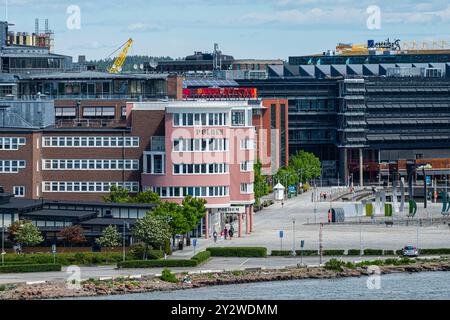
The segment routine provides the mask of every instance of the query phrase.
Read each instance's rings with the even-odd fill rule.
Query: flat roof
[[[31,200],[16,198],[12,198],[11,197],[10,202],[3,204],[0,205],[0,210],[5,209],[16,209],[18,210],[30,208],[42,205],[42,201],[40,200]]]
[[[98,215],[96,214],[99,214],[95,211],[86,211],[64,210],[60,210],[42,209],[44,210],[32,211],[33,212],[22,213],[22,215],[34,217],[42,217],[65,218],[72,218],[83,219],[90,218]]]
[[[105,80],[124,79],[135,79],[150,80],[155,79],[166,80],[169,74],[165,73],[138,74],[125,73],[119,74],[111,74],[106,72],[90,71],[84,71],[80,72],[60,72],[41,74],[22,75],[20,79],[37,80],[82,80],[101,79]]]
[[[99,202],[77,201],[55,201],[47,200],[49,201],[45,201],[45,205],[60,205],[71,206],[69,205],[76,206],[81,206],[104,207],[112,207],[131,208],[135,208],[140,209],[138,208],[147,209],[152,209],[156,207],[158,205],[152,204],[144,204],[122,203],[115,203]]]
[[[96,218],[94,219],[93,219],[81,222],[81,225],[86,226],[86,225],[101,226],[108,226],[112,225],[119,226],[123,226],[124,223],[129,223],[127,224],[133,225],[135,224],[137,219],[125,219],[105,218]]]

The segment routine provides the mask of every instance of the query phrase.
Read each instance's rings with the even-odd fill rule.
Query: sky
[[[223,53],[232,55],[236,58],[286,59],[290,56],[313,54],[334,49],[338,42],[361,44],[370,39],[382,41],[388,38],[406,41],[448,41],[450,46],[450,0],[444,0],[285,0],[86,0],[0,0],[0,18],[6,20],[5,2],[8,2],[8,21],[14,24],[10,30],[34,33],[35,18],[43,20],[48,17],[50,27],[55,33],[55,52],[73,56],[86,55],[88,59],[99,59],[107,57],[131,37],[135,42],[129,54],[139,55],[183,57],[197,51],[212,52],[214,43],[218,43]],[[67,9],[76,5],[80,11],[80,16],[75,16]],[[66,24],[74,17],[79,17],[80,25]],[[376,5],[380,10],[380,18],[370,9]]]

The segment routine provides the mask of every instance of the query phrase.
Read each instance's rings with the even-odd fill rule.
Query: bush
[[[84,253],[62,253],[56,254],[56,263],[66,266],[73,265],[90,265],[113,264],[123,260],[123,256],[122,253],[97,253],[88,252]],[[54,255],[50,253],[46,254],[24,254],[20,255],[12,254],[7,254],[5,257],[5,264],[12,265],[23,265],[50,264],[54,264]]]
[[[423,254],[440,255],[445,255],[450,254],[450,248],[442,248],[438,249],[420,249],[420,253]]]
[[[345,250],[324,250],[323,253],[324,256],[343,256],[345,254]]]
[[[348,256],[360,256],[361,254],[361,250],[359,249],[349,249],[347,253]]]
[[[205,262],[210,259],[211,255],[212,254],[208,251],[203,251],[194,256],[191,260],[192,260],[196,261],[197,265],[201,264]]]
[[[118,268],[149,268],[182,267],[196,267],[198,263],[194,260],[189,260],[133,260],[122,262],[117,263]]]
[[[145,247],[141,244],[136,244],[131,247],[130,253],[130,257],[132,260],[136,260],[143,259]],[[147,253],[147,259],[162,259],[164,256],[164,252],[160,250],[148,250]],[[169,246],[170,248],[170,244],[169,242]]]
[[[396,252],[396,255],[401,255],[399,256],[403,255],[403,249],[399,249],[401,250],[396,250],[395,254]]]
[[[375,249],[365,249],[364,251],[364,255],[367,256],[376,256],[383,255],[383,250]]]
[[[271,256],[290,256],[292,255],[292,251],[284,250],[283,251],[279,250],[272,250],[271,252]]]
[[[10,265],[0,266],[0,273],[23,273],[42,272],[62,271],[62,266],[59,264],[38,264],[36,265],[30,264],[26,265]]]
[[[303,250],[303,256],[318,256],[319,254],[318,250]],[[299,251],[296,251],[297,255],[301,256],[302,255],[302,251],[301,250],[297,250]]]
[[[210,252],[212,257],[267,257],[267,248],[259,247],[227,247],[223,248],[207,248],[206,250]]]
[[[174,274],[173,275],[169,269],[164,269],[162,273],[161,280],[165,282],[176,283],[178,283],[179,282],[176,276]]]
[[[391,256],[395,255],[395,254],[394,250],[384,250],[383,253],[384,256]]]
[[[331,270],[338,272],[342,272],[344,267],[353,269],[356,266],[350,262],[346,262],[335,259],[331,259],[331,260],[325,263],[325,269],[330,270]]]

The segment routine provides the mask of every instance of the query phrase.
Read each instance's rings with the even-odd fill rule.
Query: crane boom
[[[127,57],[128,52],[131,47],[133,43],[133,39],[131,37],[124,45],[122,50],[119,55],[116,59],[113,65],[109,70],[108,68],[109,73],[114,74],[115,74],[119,73]]]

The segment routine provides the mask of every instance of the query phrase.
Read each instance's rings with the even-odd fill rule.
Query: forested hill
[[[122,69],[125,72],[130,71],[134,71],[134,65],[140,66],[146,62],[155,61],[159,62],[160,61],[173,61],[174,59],[170,57],[157,57],[147,56],[136,55],[132,56],[128,56],[126,59]],[[95,65],[98,71],[105,71],[113,65],[115,58],[107,58],[109,59],[92,60],[87,63]]]

